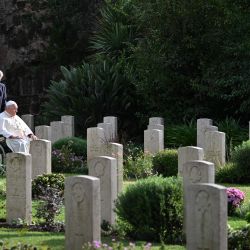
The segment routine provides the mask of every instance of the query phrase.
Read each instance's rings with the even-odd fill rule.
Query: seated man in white
[[[0,113],[0,134],[4,136],[6,139],[6,143],[10,149],[14,152],[20,152],[29,153],[30,141],[32,140],[36,140],[37,138],[33,133],[31,130],[23,120],[17,115],[16,115],[18,108],[17,103],[13,101],[8,101],[6,104],[4,112]]]

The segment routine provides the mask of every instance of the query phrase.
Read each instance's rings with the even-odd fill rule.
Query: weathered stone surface
[[[101,235],[100,229],[101,221],[100,217],[101,217],[100,211],[101,206],[100,201],[100,181],[98,178],[90,176],[72,176],[66,178],[65,185],[65,250],[81,250],[83,245],[84,244],[95,240],[100,241]]]
[[[98,123],[97,126],[98,127],[103,129],[104,131],[105,142],[108,143],[114,141],[114,137],[113,139],[114,134],[113,127],[111,123]]]
[[[6,179],[6,217],[7,223],[11,224],[13,220],[17,220],[19,218],[30,224],[32,219],[32,207],[31,184],[31,155],[22,153],[8,153],[7,155],[6,170],[7,168]]]
[[[42,125],[40,126],[36,126],[35,129],[35,134],[39,139],[43,139],[51,141],[51,128],[50,126]]]
[[[224,132],[213,131],[209,131],[205,133],[205,146],[204,150],[205,158],[206,160],[214,163],[216,167],[217,167],[221,166],[225,164],[226,144],[225,140],[226,140]]]
[[[45,140],[33,140],[35,141],[31,141],[30,148],[30,153],[32,157],[32,179],[35,179],[38,175],[49,174],[51,173],[51,141]]]
[[[187,250],[203,249],[206,250],[224,250],[228,249],[227,244],[227,199],[226,188],[218,185],[212,184],[196,184],[189,186],[187,191],[188,195],[186,206],[187,206],[187,216],[186,221],[187,231],[186,229]]]
[[[103,122],[106,123],[110,123],[112,128],[112,132],[111,136],[112,138],[112,142],[117,142],[118,140],[118,122],[117,117],[113,116],[107,116],[103,118]]]
[[[106,155],[104,153],[105,148],[104,146],[105,142],[105,138],[104,131],[102,128],[94,127],[87,129],[87,161],[89,164],[89,161],[98,156]]]
[[[61,121],[64,123],[63,126],[63,137],[73,137],[75,133],[75,127],[74,116],[66,115],[61,117]]]
[[[58,140],[62,138],[63,138],[63,130],[64,122],[60,121],[52,121],[54,122],[50,122],[51,132],[51,142],[53,143]]]
[[[26,114],[21,116],[22,120],[26,123],[31,130],[34,131],[34,116],[30,114]]]
[[[115,214],[114,210],[115,206],[115,203],[114,203],[117,198],[117,161],[115,158],[106,156],[100,156],[95,158],[90,161],[88,167],[89,171],[89,175],[92,176],[96,177],[100,179],[101,201],[101,221],[106,221],[113,225],[115,224]]]
[[[162,130],[157,130],[154,129],[150,130],[144,130],[144,153],[154,154],[160,152],[158,151],[164,150],[163,132]]]
[[[212,126],[212,120],[207,118],[199,118],[201,119],[197,119],[197,146],[203,148],[204,150],[205,138],[205,134],[207,127]]]
[[[149,119],[149,125],[156,125],[156,124],[160,125],[164,125],[164,119],[161,117],[152,117],[150,118]]]
[[[196,160],[204,160],[204,150],[201,148],[200,147],[186,146],[187,147],[182,147],[178,148],[178,173],[181,177],[182,176],[183,164],[189,161]]]

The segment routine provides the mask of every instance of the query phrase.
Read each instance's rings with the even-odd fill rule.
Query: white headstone
[[[43,139],[51,141],[51,128],[50,126],[42,125],[40,126],[36,126],[35,129],[35,134],[39,139]]]
[[[15,220],[19,218],[30,224],[32,219],[32,207],[31,184],[31,155],[22,153],[7,153],[6,171],[7,169],[6,176],[6,215],[7,223],[10,224]]]
[[[103,128],[104,132],[105,142],[108,143],[114,141],[113,134],[114,133],[112,129],[112,124],[110,123],[98,123],[97,127],[102,128]]]
[[[121,191],[122,193],[123,183],[123,146],[122,144],[114,143],[109,143],[106,147],[106,151],[105,155],[116,158],[117,162],[117,187],[118,195]]]
[[[164,125],[164,119],[161,117],[152,117],[150,118],[149,119],[149,125],[156,125],[156,124],[160,125]]]
[[[63,127],[63,137],[73,137],[75,133],[74,124],[75,124],[74,121],[74,116],[66,115],[61,117],[61,121],[64,122]]]
[[[26,123],[31,130],[34,131],[34,116],[30,114],[26,114],[21,116],[22,120]]]
[[[96,127],[92,127],[87,129],[87,161],[89,164],[89,161],[98,156],[100,156],[104,155],[104,149],[105,139],[104,130],[101,128]]]
[[[204,250],[224,250],[228,249],[227,242],[227,197],[226,188],[218,185],[212,184],[197,184],[188,186],[188,197],[186,207],[187,205],[187,213],[186,224],[187,228],[186,232],[187,250],[201,249]]]
[[[30,148],[30,153],[32,157],[32,179],[35,179],[38,175],[49,174],[51,173],[51,141],[45,140],[33,140],[35,141],[31,141]]]
[[[178,173],[181,177],[182,176],[183,164],[189,161],[196,160],[204,160],[204,150],[201,148],[200,147],[186,146],[187,147],[182,147],[178,148]]]
[[[51,131],[51,142],[53,143],[58,140],[63,138],[63,130],[64,122],[60,121],[54,121],[50,123]]]
[[[209,131],[205,133],[205,146],[204,150],[205,158],[206,160],[214,163],[216,167],[217,167],[221,166],[225,164],[226,147],[226,143],[225,140],[226,140],[224,132],[213,131]]]
[[[207,118],[199,118],[201,119],[197,119],[197,146],[202,148],[204,149],[205,133],[206,127],[211,126],[212,126],[212,120]]]
[[[103,122],[106,123],[110,123],[112,127],[112,141],[114,142],[118,141],[118,124],[117,117],[111,116],[107,116],[103,118]]]
[[[64,190],[65,198],[65,250],[81,250],[84,243],[96,241],[100,241],[101,236],[100,227],[101,223],[100,214],[100,181],[98,178],[90,176],[72,176],[66,178],[65,183],[65,192]]]
[[[115,158],[106,156],[100,156],[95,158],[90,161],[88,167],[89,171],[89,175],[92,176],[96,177],[100,179],[101,205],[101,222],[106,221],[113,225],[115,224],[115,214],[114,210],[115,206],[115,203],[114,203],[117,198],[117,161]]]
[[[154,129],[150,130],[144,130],[144,153],[155,154],[161,151],[162,150],[164,150],[163,131],[161,130],[157,130]]]

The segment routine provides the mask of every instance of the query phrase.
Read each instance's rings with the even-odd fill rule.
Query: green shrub
[[[57,140],[59,141],[54,142],[52,146],[52,149],[57,149],[61,150],[63,146],[68,145],[72,152],[77,156],[83,156],[86,160],[87,154],[87,141],[84,139],[83,139],[76,137],[66,137],[68,138],[64,138]]]
[[[248,224],[243,228],[238,230],[234,230],[230,228],[229,227],[228,234],[228,250],[236,250],[234,249],[241,250],[245,250],[250,249],[250,224]]]
[[[232,161],[237,169],[237,181],[241,183],[249,183],[250,181],[250,140],[243,142],[242,144],[236,147],[232,153]]]
[[[136,179],[145,178],[151,175],[152,175],[152,156],[150,155],[144,155],[143,151],[142,151],[135,156],[134,155],[128,156],[127,155],[126,160],[124,163],[124,178],[127,179]]]
[[[36,198],[43,193],[43,192],[47,187],[54,188],[60,191],[63,191],[64,189],[64,183],[65,179],[64,175],[60,174],[46,174],[39,176],[35,179],[32,182],[32,195],[35,199]]]
[[[61,149],[54,149],[52,152],[52,171],[55,172],[74,173],[78,173],[87,174],[88,170],[86,164],[86,159],[84,162],[83,157],[84,156],[76,156],[74,152],[72,152],[72,147],[73,141],[69,140],[68,139],[67,144],[62,145]]]
[[[167,127],[165,134],[165,143],[166,147],[173,148],[175,148],[187,146],[195,146],[196,144],[196,135],[197,137],[196,123],[192,120],[188,123],[187,123],[179,125],[171,125]]]
[[[182,242],[183,216],[183,203],[182,184],[181,180],[175,177],[165,178],[157,176],[153,176],[146,179],[140,180],[134,184],[129,186],[124,193],[119,196],[116,203],[116,212],[120,221],[128,224],[126,228],[127,234],[137,240],[160,241],[167,243],[171,243]]]
[[[216,179],[216,183],[237,183],[238,181],[238,171],[236,165],[232,163],[228,163],[226,164],[220,168],[217,169],[215,179]]]
[[[163,176],[165,177],[172,176],[176,176],[178,172],[178,151],[174,149],[165,149],[165,150],[158,153],[153,157],[153,172]]]

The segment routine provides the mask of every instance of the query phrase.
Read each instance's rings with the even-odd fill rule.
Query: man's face
[[[18,109],[19,108],[14,105],[9,105],[11,106],[6,107],[6,111],[12,116],[15,116],[17,112]]]

